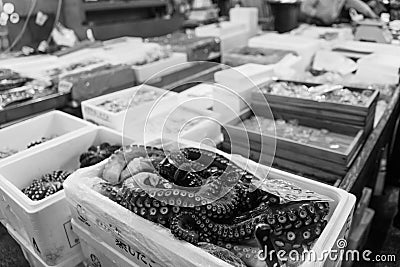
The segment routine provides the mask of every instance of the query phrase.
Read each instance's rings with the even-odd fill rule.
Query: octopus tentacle
[[[188,242],[193,244],[197,244],[199,242],[200,238],[198,231],[191,229],[194,228],[190,225],[195,225],[195,219],[196,221],[195,215],[189,212],[181,212],[176,216],[172,219],[170,228],[172,233],[177,237]]]
[[[254,189],[253,183],[254,175],[242,169],[222,156],[209,151],[196,148],[187,148],[177,151],[165,152],[159,149],[140,146],[130,146],[126,149],[127,155],[123,155],[123,150],[116,152],[109,160],[103,174],[110,183],[107,188],[102,190],[106,196],[140,216],[154,222],[169,227],[173,235],[178,238],[196,245],[202,242],[212,243],[231,251],[246,262],[255,262],[255,253],[250,253],[248,248],[241,247],[255,239],[263,250],[266,244],[270,249],[295,249],[302,250],[313,243],[321,234],[326,224],[326,218],[330,209],[328,202],[307,201],[282,203],[280,197],[260,189]],[[130,176],[121,186],[112,186],[113,182],[119,182]],[[138,175],[129,171],[130,167],[138,171]],[[138,184],[144,185],[147,189],[142,189]],[[275,257],[271,262],[279,262]]]

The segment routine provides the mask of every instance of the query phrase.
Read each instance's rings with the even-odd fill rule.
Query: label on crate
[[[138,265],[151,267],[160,266],[160,264],[158,264],[154,261],[138,250],[131,246],[126,242],[119,238],[115,238],[115,244],[119,249],[119,251],[122,251],[125,256],[128,256],[128,258],[133,259]]]
[[[111,223],[105,221],[96,217],[93,213],[89,214],[79,203],[76,207],[77,216],[79,221],[84,224],[87,229],[113,248],[117,251],[122,254],[129,259],[139,266],[146,267],[154,267],[163,266],[151,257],[150,253],[145,253],[136,247],[124,237],[119,228]]]
[[[97,118],[103,121],[110,122],[110,119],[108,115],[104,113],[98,111],[89,107],[84,107],[84,110],[87,115],[90,116]]]
[[[69,222],[64,223],[64,228],[70,247],[71,249],[80,243],[79,238],[73,231],[71,221],[67,221]]]
[[[73,85],[72,83],[65,80],[61,80],[58,85],[58,90],[61,94],[62,93],[66,94],[71,92]]]

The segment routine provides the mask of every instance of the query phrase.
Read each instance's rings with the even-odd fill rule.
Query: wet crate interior
[[[57,169],[64,170],[73,171],[79,168],[79,158],[82,153],[86,152],[89,147],[93,145],[96,146],[104,142],[108,142],[112,145],[117,144],[121,144],[122,138],[120,134],[106,128],[100,127],[95,130],[85,133],[72,139],[35,153],[34,154],[12,162],[0,168],[0,175],[7,179],[19,189],[26,187],[35,178],[37,178],[44,174]],[[124,140],[128,143],[129,138]],[[62,155],[62,157],[58,157],[55,155]],[[51,161],[51,165],[47,163]]]
[[[92,127],[95,127],[92,124],[80,119],[59,111],[53,111],[15,124],[6,128],[0,130],[0,161],[2,165],[23,155],[44,146],[46,146],[55,142],[62,142],[62,140],[72,135],[79,134],[79,132],[88,130]]]
[[[44,137],[47,138],[52,138],[60,137],[68,133],[81,129],[91,124],[61,112],[52,112],[20,123],[4,129],[0,131],[1,138],[0,139],[0,149],[4,148],[8,148],[20,151],[26,149],[31,142],[37,141]],[[14,137],[18,136],[18,138]]]

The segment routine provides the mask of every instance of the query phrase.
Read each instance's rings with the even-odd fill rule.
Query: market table
[[[358,197],[361,195],[362,188],[368,185],[374,186],[377,179],[377,174],[379,170],[381,156],[385,147],[389,146],[388,157],[389,162],[387,167],[391,168],[397,166],[389,161],[396,159],[391,159],[392,151],[391,147],[395,140],[396,135],[396,126],[398,122],[400,113],[399,96],[399,87],[394,90],[394,92],[380,120],[369,136],[347,174],[340,183],[339,187],[345,190],[353,193]],[[392,169],[388,169],[386,173],[392,173]]]
[[[71,93],[63,93],[56,92],[47,95],[39,96],[35,96],[35,98],[0,110],[0,128],[3,128],[17,121],[22,119],[26,119],[27,117],[37,115],[38,113],[45,112],[50,110],[62,108],[68,105],[70,101],[71,97]]]

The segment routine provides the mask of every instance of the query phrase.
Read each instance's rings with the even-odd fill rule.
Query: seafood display
[[[32,99],[35,95],[35,91],[33,87],[29,86],[25,86],[17,88],[10,90],[4,91],[0,93],[0,109],[6,108],[7,106],[20,102]]]
[[[31,199],[35,201],[41,200],[63,189],[63,183],[65,180],[71,173],[67,171],[56,171],[43,175],[40,179],[36,179],[27,187],[21,190]],[[111,145],[105,142],[97,146],[93,146],[89,147],[88,151],[81,154],[79,160],[80,164],[80,168],[86,167],[94,165],[111,156],[116,150],[120,149],[121,146],[117,145]],[[28,148],[46,141],[51,138],[42,138],[41,140],[31,143]]]
[[[235,48],[224,55],[223,59],[223,63],[233,67],[240,66],[244,64],[252,63],[265,65],[276,64],[282,60],[289,55],[297,55],[297,53],[289,50],[272,49],[257,47],[252,47],[244,46],[246,47]]]
[[[20,76],[19,74],[8,69],[0,69],[0,91],[7,90],[23,86],[25,84],[30,81],[31,81],[31,79],[24,77]]]
[[[174,32],[174,33],[159,37],[155,37],[147,39],[146,42],[157,43],[166,47],[170,46],[174,52],[181,52],[187,53],[188,59],[190,61],[202,60],[206,60],[220,54],[220,40],[214,37],[199,37],[189,33]]]
[[[43,199],[53,194],[54,194],[63,189],[63,183],[70,174],[70,172],[59,170],[61,171],[55,171],[51,173],[43,175],[40,179],[36,179],[27,187],[21,190],[23,193],[28,196],[31,200],[38,201]]]
[[[17,104],[21,102],[46,96],[57,92],[57,88],[56,88],[50,83],[46,81],[38,80],[29,80],[22,85],[11,89],[3,90],[0,89],[0,110],[12,105]]]
[[[232,51],[236,52],[235,53],[243,55],[260,56],[260,57],[271,56],[282,58],[286,55],[291,53],[295,53],[296,52],[282,50],[274,49],[259,48],[255,47],[250,47],[246,46]]]
[[[279,62],[286,56],[290,54],[297,55],[297,53],[293,51],[276,49],[271,49],[255,47],[250,47],[246,46],[244,47],[236,48],[230,51],[224,57],[224,63],[233,66],[239,66],[243,64],[250,63],[264,64],[266,65],[271,64],[275,64]]]
[[[87,59],[83,61],[79,61],[72,63],[52,68],[45,70],[43,74],[46,76],[53,77],[57,77],[60,75],[65,75],[69,73],[78,71],[90,68],[97,67],[102,64],[104,65],[105,64],[103,60],[102,59],[94,58],[90,58],[92,59]]]
[[[331,85],[309,86],[303,84],[299,84],[291,82],[277,81],[260,88],[264,94],[269,94],[283,96],[306,99],[322,102],[329,102],[362,106],[366,106],[369,100],[373,93],[373,90],[352,91],[342,86],[338,85]]]
[[[176,238],[189,242],[236,266],[259,266],[263,263],[257,254],[260,250],[269,249],[292,251],[293,250],[302,251],[310,248],[325,228],[330,207],[328,199],[315,197],[316,193],[302,189],[282,180],[273,179],[264,181],[260,186],[256,186],[256,176],[242,169],[225,157],[210,151],[192,147],[178,149],[164,150],[155,147],[131,145],[116,151],[109,159],[104,168],[102,176],[104,182],[95,185],[95,190],[138,215],[168,228]],[[286,263],[276,259],[264,259],[270,267],[274,263],[281,265]]]
[[[143,58],[134,62],[130,62],[133,63],[131,64],[137,66],[141,66],[158,61],[170,57],[172,53],[170,49],[166,47],[160,46],[156,46],[158,47],[152,47],[152,48],[145,51]]]
[[[29,144],[28,145],[27,147],[28,149],[32,147],[36,146],[45,142],[53,139],[54,138],[55,138],[55,136],[53,137],[43,137],[39,140],[33,141]]]
[[[299,125],[297,120],[284,121],[280,119],[275,121],[270,119],[258,116],[254,116],[246,120],[237,124],[237,126],[262,134],[276,136],[279,138],[284,138],[301,143],[338,151],[345,153],[351,145],[353,138],[345,135],[330,132],[325,129],[317,129]]]
[[[80,161],[80,168],[82,168],[94,165],[98,163],[111,156],[116,150],[120,149],[120,145],[111,145],[108,143],[103,143],[97,146],[93,146],[89,147],[88,151],[81,154],[79,161]]]
[[[150,102],[155,100],[162,96],[163,96],[164,92],[155,90],[137,90],[137,91],[132,97],[128,98],[118,98],[110,100],[107,100],[97,105],[97,106],[102,108],[110,112],[117,113],[123,111],[124,111],[129,107],[133,107],[143,103]]]

